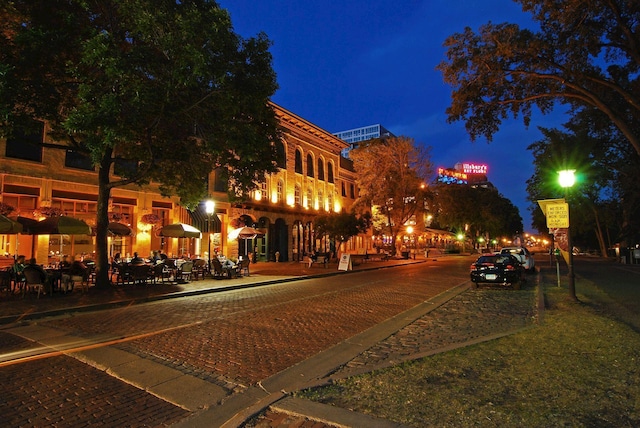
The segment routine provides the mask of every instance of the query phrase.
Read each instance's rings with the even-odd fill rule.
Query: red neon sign
[[[483,164],[463,163],[463,172],[467,174],[487,174],[488,166],[485,164]]]

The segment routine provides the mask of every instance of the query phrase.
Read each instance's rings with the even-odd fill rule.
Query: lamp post
[[[570,215],[568,215],[569,221],[567,229],[568,260],[568,285],[569,297],[574,300],[577,300],[575,289],[575,279],[573,261],[573,250],[570,226]],[[565,199],[567,203],[568,211],[570,212],[568,200],[568,194],[569,190],[575,183],[575,170],[563,170],[558,172],[559,176],[559,185],[565,189]]]
[[[208,216],[208,227],[207,232],[208,230],[208,264],[209,270],[211,273],[211,222],[212,216],[215,211],[215,202],[212,200],[207,200],[205,203],[205,210]]]

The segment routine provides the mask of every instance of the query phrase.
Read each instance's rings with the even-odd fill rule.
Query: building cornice
[[[338,150],[338,154],[343,149],[349,147],[349,144],[323,129],[302,118],[278,105],[270,101],[269,102],[281,124],[292,129],[298,129],[317,138],[327,144]]]

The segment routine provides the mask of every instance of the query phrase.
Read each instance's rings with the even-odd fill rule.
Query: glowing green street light
[[[570,299],[577,300],[575,288],[575,279],[573,261],[573,249],[570,226],[570,220],[567,229],[568,259],[568,288]],[[559,177],[558,177],[560,186],[565,189],[565,198],[568,207],[568,193],[570,188],[574,185],[576,180],[575,175],[575,170],[562,170],[558,171]]]

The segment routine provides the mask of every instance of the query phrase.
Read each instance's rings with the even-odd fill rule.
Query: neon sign
[[[482,174],[486,175],[487,174],[488,166],[485,164],[483,164],[463,163],[463,173],[468,174]]]
[[[467,174],[453,170],[449,169],[442,168],[438,168],[438,181],[442,183],[449,184],[466,184],[468,179]]]

